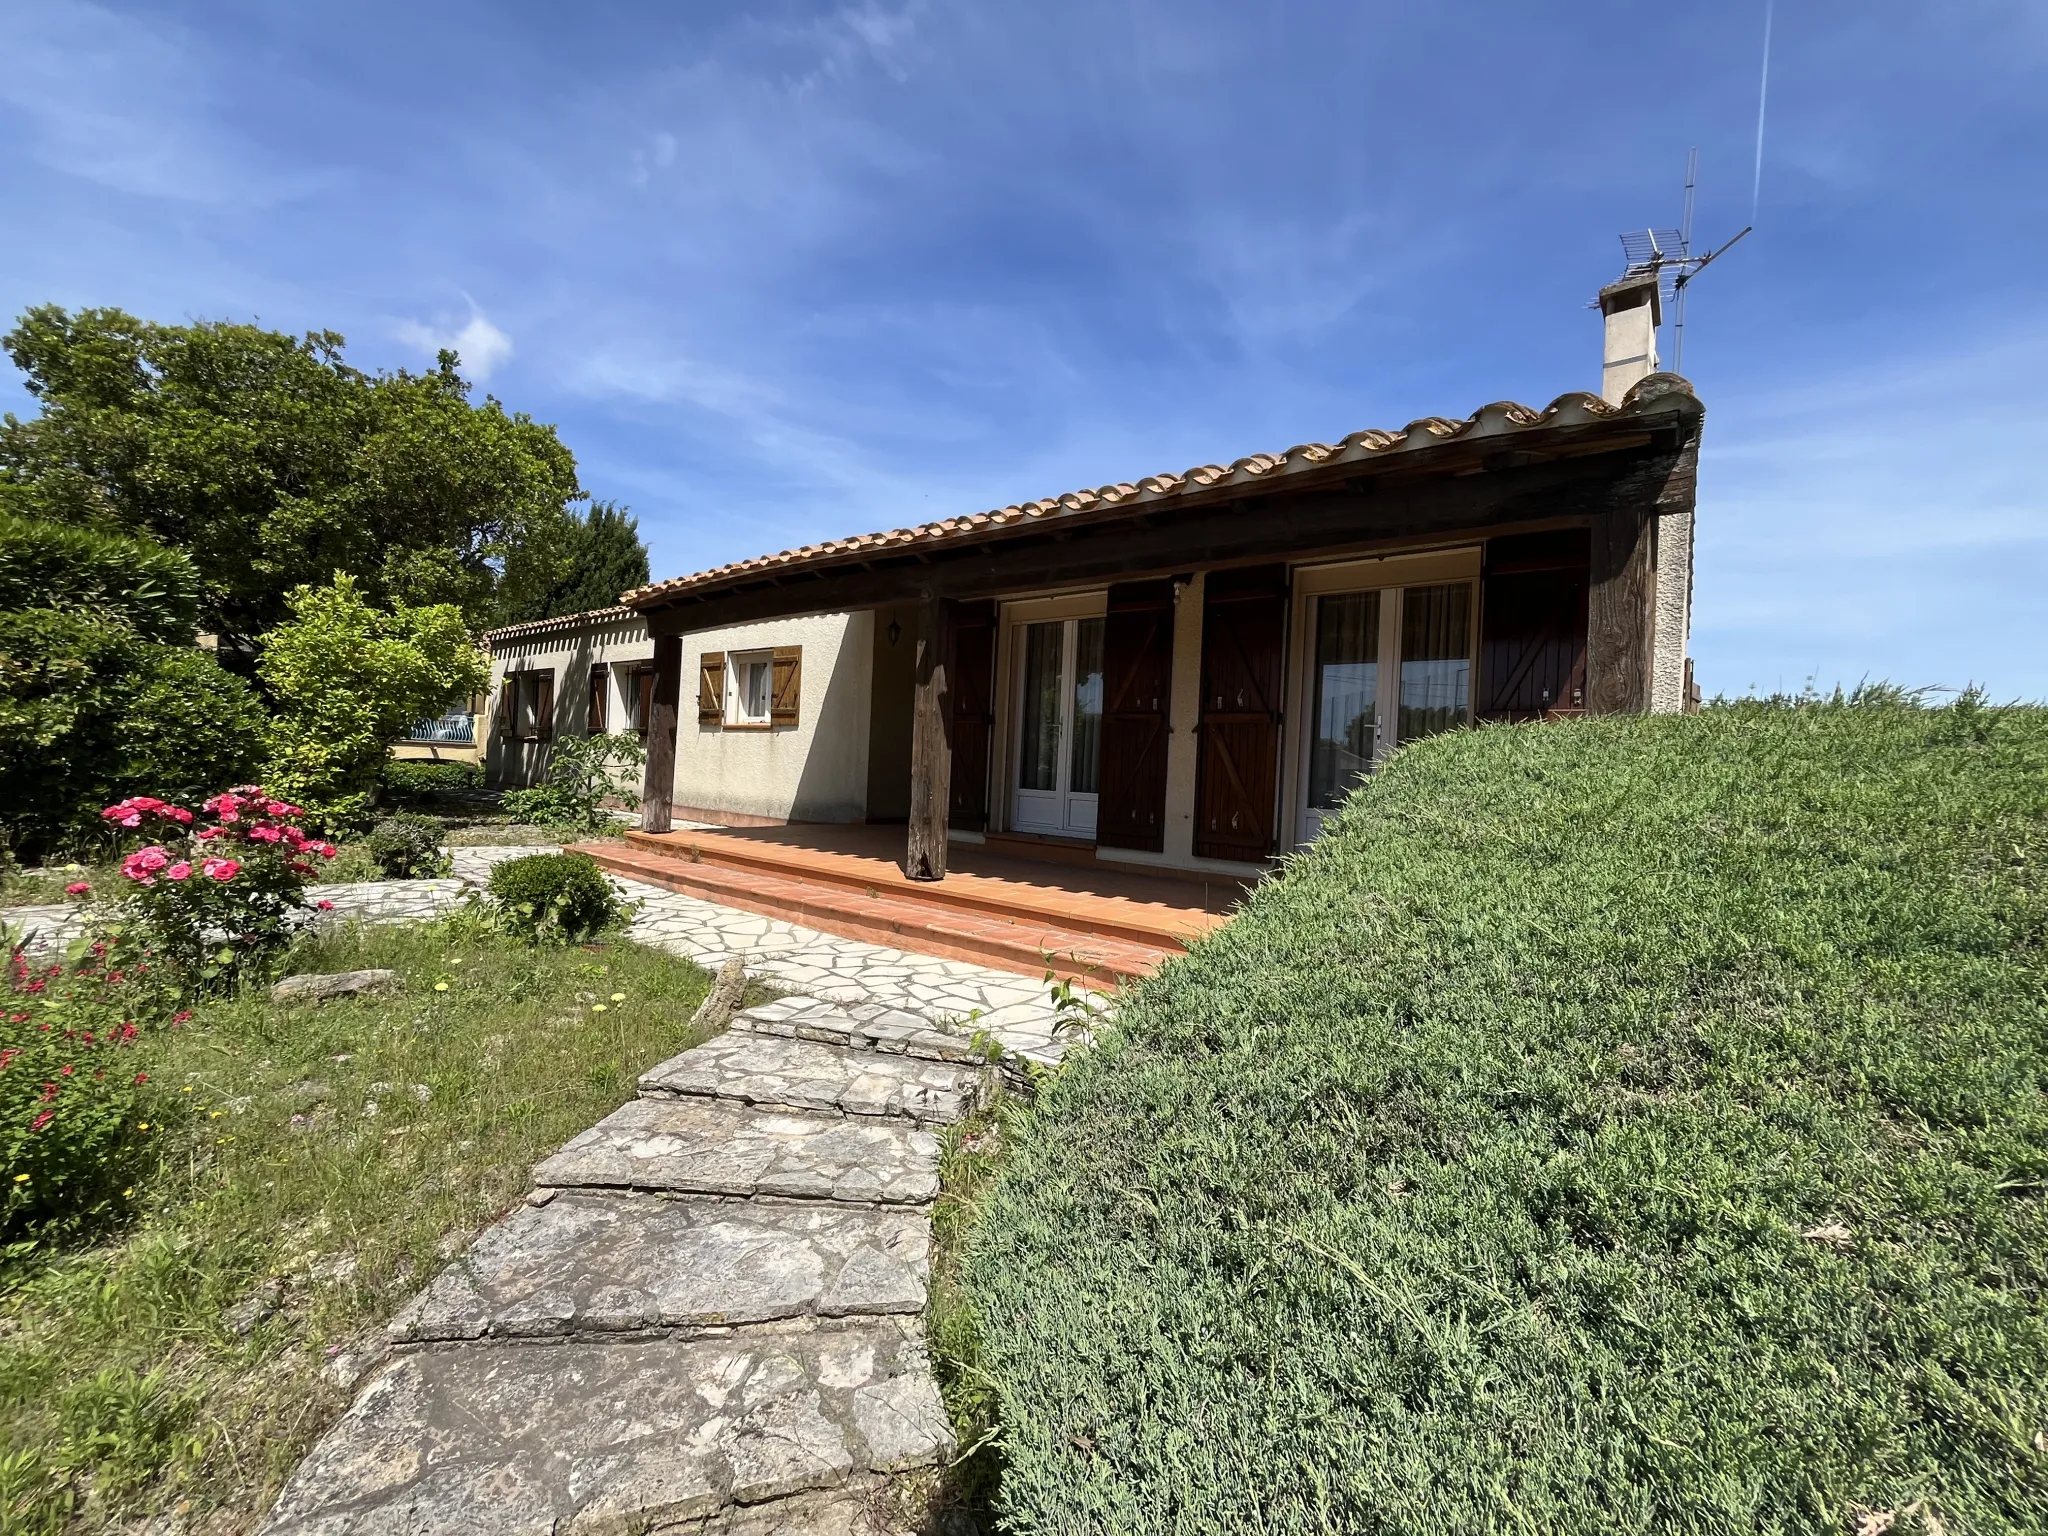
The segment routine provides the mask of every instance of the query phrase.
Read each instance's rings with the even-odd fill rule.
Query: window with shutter
[[[554,717],[554,674],[553,669],[533,674],[535,694],[533,738],[542,741],[552,740]]]
[[[718,724],[723,722],[725,715],[724,673],[725,657],[723,652],[705,652],[700,658],[700,679],[698,717],[700,724]]]
[[[802,648],[798,646],[776,647],[772,656],[772,675],[770,721],[773,726],[793,726],[798,723],[801,686],[801,666]]]

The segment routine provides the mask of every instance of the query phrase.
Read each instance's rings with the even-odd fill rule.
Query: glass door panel
[[[1092,837],[1096,829],[1102,717],[1104,619],[1092,618],[1025,625],[1019,632],[1020,673],[1018,767],[1012,822],[1017,830],[1064,836]]]
[[[1307,807],[1312,814],[1311,837],[1317,829],[1321,813],[1336,809],[1372,766],[1377,735],[1380,593],[1372,591],[1328,596],[1318,601],[1312,701],[1313,712]]]
[[[1029,625],[1023,628],[1023,697],[1020,715],[1019,789],[1054,793],[1058,788],[1060,721],[1062,706],[1062,658],[1064,624],[1056,622]]]
[[[1444,585],[1410,588],[1402,593],[1398,738],[1403,743],[1465,724],[1469,717],[1472,658],[1472,587],[1469,581]]]

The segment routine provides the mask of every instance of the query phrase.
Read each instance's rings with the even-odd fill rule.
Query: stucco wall
[[[864,612],[807,616],[695,633],[682,637],[683,668],[673,801],[681,815],[749,823],[862,821],[866,816],[874,614]],[[735,730],[697,718],[700,659],[708,652],[732,653],[801,645],[802,669],[797,724],[766,730]]]
[[[872,704],[867,773],[866,818],[873,821],[907,820],[910,808],[911,741],[914,709],[917,611],[911,606],[875,610],[872,616]],[[891,621],[898,625],[897,638],[892,646],[887,634]]]
[[[1659,521],[1656,557],[1656,593],[1650,709],[1657,713],[1680,712],[1687,706],[1685,673],[1689,646],[1689,612],[1693,570],[1694,513],[1664,515]]]
[[[636,617],[615,617],[536,636],[491,640],[492,664],[486,714],[480,717],[486,784],[493,788],[522,787],[538,783],[545,770],[549,742],[507,740],[497,715],[502,703],[502,683],[507,672],[533,670],[554,672],[554,735],[583,734],[588,730],[588,679],[590,666],[601,663],[611,666],[609,725],[614,732],[631,728],[626,701],[621,695],[623,667],[653,657],[653,644],[643,620]],[[622,792],[636,799],[638,786],[622,786]]]

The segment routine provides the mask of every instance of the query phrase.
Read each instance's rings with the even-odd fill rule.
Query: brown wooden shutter
[[[548,669],[533,675],[535,689],[534,730],[534,739],[545,741],[552,740],[554,733],[554,669]]]
[[[1590,539],[1585,529],[1493,539],[1487,545],[1483,590],[1476,716],[1488,720],[1525,720],[1584,712],[1585,702]]]
[[[1284,630],[1287,596],[1285,566],[1213,571],[1205,584],[1201,729],[1194,850],[1197,856],[1257,862],[1272,852],[1282,709]]]
[[[641,736],[645,737],[649,730],[653,712],[653,703],[657,671],[656,667],[651,664],[636,669],[632,675],[636,713],[635,728]]]
[[[516,738],[517,710],[517,675],[508,673],[503,677],[499,692],[497,732],[502,739],[510,740]]]
[[[801,688],[802,646],[784,646],[774,648],[772,658],[770,722],[772,726],[793,726],[798,723]]]
[[[955,609],[952,625],[954,661],[949,682],[952,720],[948,823],[952,827],[970,831],[983,831],[987,826],[990,748],[994,717],[994,670],[996,614],[993,602],[963,603]]]
[[[706,652],[700,657],[698,716],[700,724],[722,722],[725,714],[724,686],[725,652]]]
[[[1099,845],[1163,852],[1167,758],[1173,653],[1173,585],[1170,580],[1113,585],[1108,592],[1104,640],[1104,697],[1101,748],[1101,782],[1096,839]]]
[[[604,734],[608,730],[609,668],[604,664],[593,664],[590,670],[586,733],[593,735]]]

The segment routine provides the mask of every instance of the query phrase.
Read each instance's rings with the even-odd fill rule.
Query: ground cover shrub
[[[362,844],[378,867],[377,879],[409,879],[442,877],[448,874],[451,863],[440,847],[442,829],[439,823],[422,817],[397,814],[376,822]]]
[[[523,1197],[535,1161],[632,1096],[640,1072],[697,1041],[687,1025],[709,979],[686,961],[623,941],[593,949],[526,946],[469,917],[436,924],[349,930],[300,940],[292,970],[396,969],[404,987],[386,995],[282,1007],[258,987],[198,1002],[190,1021],[134,1045],[152,1130],[134,1174],[129,1225],[90,1248],[12,1254],[0,1269],[0,1516],[0,1529],[130,1529],[151,1516],[193,1531],[245,1531],[292,1466],[348,1400],[347,1382],[375,1356],[384,1320],[487,1223]]]
[[[1855,700],[1743,703],[1688,716],[1487,728],[1405,748],[1233,923],[1132,992],[1103,1046],[1077,1056],[1010,1127],[1012,1151],[971,1239],[966,1273],[984,1369],[1001,1395],[1008,1528],[1032,1532],[2037,1532],[2048,1528],[2048,710],[1926,707],[1876,690]]]
[[[594,860],[580,853],[546,853],[505,860],[492,870],[488,888],[498,920],[511,932],[535,941],[579,942],[598,935],[622,922],[628,910]]]
[[[380,774],[382,798],[401,803],[430,800],[439,795],[477,792],[482,789],[483,773],[481,765],[475,763],[402,760],[393,759],[385,761]]]
[[[605,802],[627,794],[620,770],[635,770],[645,763],[645,748],[636,736],[624,734],[600,734],[582,737],[558,737],[551,747],[544,782],[534,788],[508,791],[500,798],[504,811],[518,821],[564,831],[591,833],[615,829],[617,824],[605,809]]]
[[[308,907],[303,889],[321,861],[335,857],[335,845],[309,836],[298,824],[305,811],[252,785],[222,792],[202,802],[202,814],[153,797],[134,797],[102,811],[106,824],[146,840],[121,861],[123,884],[114,901],[118,915],[144,934],[190,989],[222,990],[267,967],[292,940]]]

